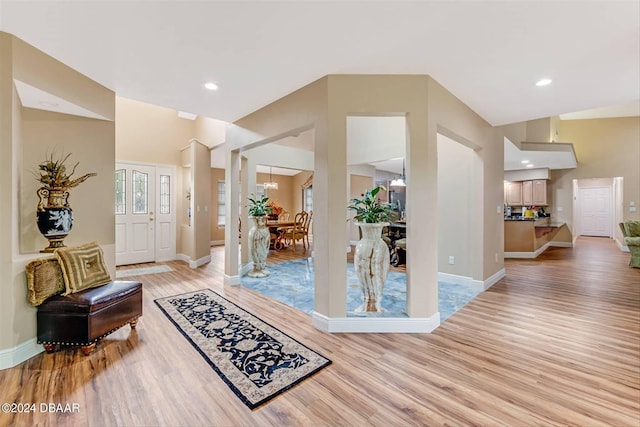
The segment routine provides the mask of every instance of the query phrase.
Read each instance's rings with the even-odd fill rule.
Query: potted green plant
[[[389,225],[388,221],[392,211],[392,204],[381,202],[377,196],[379,192],[385,190],[385,186],[378,186],[365,193],[362,199],[353,198],[347,209],[355,211],[355,224],[359,226],[362,236],[355,248],[354,261],[355,271],[361,286],[363,303],[356,311],[361,312],[382,312],[382,291],[389,269],[390,255],[388,246],[381,237],[382,229]]]
[[[364,223],[376,223],[387,222],[390,218],[393,208],[392,204],[381,202],[377,195],[381,191],[386,191],[386,187],[380,185],[365,193],[362,199],[353,198],[347,209],[354,210],[356,213],[353,220]]]
[[[43,186],[36,191],[39,198],[37,209],[37,224],[39,230],[49,242],[49,246],[40,252],[53,252],[56,248],[64,247],[63,240],[71,230],[73,219],[72,210],[68,202],[69,192],[68,190],[77,186],[89,178],[98,175],[94,173],[90,173],[74,178],[73,176],[79,163],[75,163],[72,168],[68,169],[66,163],[72,153],[58,157],[53,153],[37,166],[36,178]]]
[[[269,215],[272,211],[272,209],[268,202],[269,198],[265,196],[258,198],[253,192],[248,199],[249,203],[248,206],[248,211],[249,215],[255,217]]]
[[[248,237],[249,239],[250,251],[253,263],[253,270],[247,274],[251,277],[265,277],[270,274],[266,269],[266,259],[268,254],[270,243],[270,230],[266,227],[267,215],[271,213],[272,209],[268,204],[269,198],[265,196],[258,198],[253,192],[248,199],[248,212],[250,217],[253,221]]]

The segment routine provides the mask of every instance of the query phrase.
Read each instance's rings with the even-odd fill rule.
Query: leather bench
[[[50,353],[56,350],[59,345],[80,345],[83,353],[87,355],[92,352],[98,340],[129,323],[133,330],[136,326],[138,319],[142,314],[142,283],[134,281],[112,281],[106,284],[64,296],[58,295],[50,297],[38,306],[37,317],[37,327],[38,343],[43,344],[46,351]]]

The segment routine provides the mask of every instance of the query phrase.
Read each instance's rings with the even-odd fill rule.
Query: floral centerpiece
[[[270,200],[267,205],[271,208],[271,214],[269,215],[270,219],[278,219],[280,215],[284,212],[284,208],[279,204],[277,200]]]

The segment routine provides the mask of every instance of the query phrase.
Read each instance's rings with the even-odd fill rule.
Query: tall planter
[[[362,291],[363,304],[355,311],[360,312],[383,312],[381,305],[383,288],[389,269],[390,256],[388,246],[381,237],[382,229],[389,224],[385,222],[379,223],[369,223],[355,222],[360,228],[362,236],[355,249],[354,262],[355,269]]]
[[[265,214],[261,216],[252,216],[250,217],[253,221],[248,238],[249,239],[250,251],[253,263],[253,270],[247,274],[252,277],[265,277],[269,275],[269,273],[266,269],[266,261],[269,250],[270,238],[269,230],[266,226],[267,218]]]
[[[43,188],[37,189],[37,194],[39,198],[36,215],[38,228],[41,233],[49,242],[49,246],[39,252],[47,253],[52,252],[56,249],[65,246],[63,242],[64,238],[68,235],[71,230],[73,222],[73,213],[68,203],[69,192],[61,188]]]

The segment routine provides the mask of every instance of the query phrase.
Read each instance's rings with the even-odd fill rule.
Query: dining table
[[[266,224],[269,229],[271,236],[275,236],[271,240],[271,247],[276,250],[279,250],[285,248],[286,244],[283,237],[285,229],[293,228],[296,224],[295,221],[289,220],[288,221],[282,220],[269,220]]]

